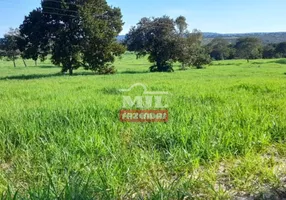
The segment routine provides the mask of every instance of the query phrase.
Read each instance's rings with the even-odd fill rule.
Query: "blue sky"
[[[189,29],[197,28],[205,32],[232,33],[259,32],[267,32],[286,31],[286,14],[285,10],[286,6],[286,0],[133,0],[107,0],[109,4],[118,7],[122,8],[123,17],[125,24],[122,34],[124,34],[143,17],[161,16],[166,14],[174,18],[180,15],[184,15],[187,19],[189,24]],[[40,0],[0,0],[0,38],[11,27],[18,27],[24,19],[24,15],[26,15],[33,9],[40,6]]]

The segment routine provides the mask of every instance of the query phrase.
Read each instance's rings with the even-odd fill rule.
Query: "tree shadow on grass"
[[[40,65],[37,67],[45,69],[51,69],[56,68],[60,69],[60,67],[52,65]]]
[[[96,75],[95,73],[91,72],[81,72],[79,73],[75,73],[75,74],[71,76],[67,74],[62,73],[46,74],[37,74],[21,75],[9,76],[5,77],[1,77],[0,80],[26,80],[41,79],[45,78],[60,77],[65,77],[82,76],[87,76]]]
[[[29,80],[36,79],[49,78],[54,77],[65,76],[61,73],[57,73],[55,74],[35,74],[25,75],[21,75],[9,76],[0,78],[0,80]]]
[[[132,71],[126,71],[118,72],[118,74],[143,74],[150,73],[150,71],[134,71],[130,70]]]
[[[256,65],[265,64],[267,62],[253,62],[250,64]]]
[[[278,60],[274,63],[281,64],[285,64],[286,66],[286,59],[280,59]]]
[[[100,75],[93,72],[79,72],[75,73],[71,76],[67,74],[62,73],[60,72],[61,73],[45,74],[36,74],[20,75],[8,76],[4,77],[0,77],[0,80],[26,80],[41,79],[45,78],[62,77],[66,77],[83,76],[91,76],[98,75],[98,76]],[[142,74],[151,73],[148,71],[125,71],[121,72],[118,72],[118,74]]]
[[[213,66],[240,66],[243,64],[241,63],[213,63],[209,65]]]
[[[280,59],[278,60],[274,60],[268,61],[262,62],[264,61],[250,61],[249,64],[257,65],[266,64],[272,63],[279,64],[286,64],[286,59]]]
[[[280,64],[286,65],[286,59],[278,59],[280,60],[276,60],[267,62],[267,63],[271,63]]]

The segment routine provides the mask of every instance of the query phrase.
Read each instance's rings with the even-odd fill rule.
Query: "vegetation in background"
[[[92,70],[100,74],[114,73],[116,70],[112,64],[116,56],[120,56],[126,50],[124,46],[115,40],[122,27],[121,14],[119,8],[112,8],[106,4],[101,4],[106,12],[102,15],[96,15],[92,14],[103,12],[98,10],[97,1],[89,0],[79,6],[75,4],[53,1],[47,1],[46,11],[44,11],[44,6],[33,11],[26,17],[23,23],[20,27],[20,34],[17,30],[6,35],[6,39],[0,39],[0,58],[6,57],[10,60],[16,60],[20,55],[25,64],[25,59],[33,59],[36,66],[38,59],[44,60],[51,53],[53,63],[62,67],[62,72],[69,71],[71,75],[74,69],[81,67],[87,70]],[[208,45],[202,46],[203,34],[196,29],[191,32],[188,29],[188,25],[184,16],[180,16],[175,20],[165,16],[160,18],[143,18],[136,26],[132,28],[126,37],[125,44],[129,50],[137,52],[137,56],[139,57],[148,55],[149,61],[155,64],[149,68],[153,72],[173,71],[173,64],[177,62],[181,63],[181,69],[184,70],[191,66],[198,68],[202,68],[213,60],[245,59],[249,62],[250,59],[266,58],[286,58],[286,43],[270,44],[263,46],[260,40],[254,37],[239,38],[235,43],[230,43],[226,40],[222,38],[215,38]],[[14,41],[13,45],[8,45],[8,41]],[[12,48],[7,52],[7,47]],[[71,5],[75,6],[74,11]],[[74,16],[75,12],[79,14]],[[49,23],[54,20],[55,23]],[[69,30],[72,26],[73,30]],[[104,26],[106,30],[102,29]]]
[[[267,44],[269,45],[265,45],[263,48],[263,50],[262,57],[266,59],[275,58],[276,58],[277,55],[276,50],[276,44]]]
[[[275,53],[278,55],[275,57],[282,58],[280,57],[285,58],[286,58],[286,42],[284,42],[277,44],[277,45],[275,49]]]
[[[6,35],[5,33],[4,38],[0,40],[0,58],[3,57],[1,58],[5,57],[8,60],[13,62],[14,67],[16,67],[16,60],[20,55],[20,53],[17,42],[19,37],[19,34],[17,29],[10,29],[10,30]]]
[[[236,57],[238,58],[245,59],[249,62],[250,59],[255,59],[262,58],[262,44],[260,40],[256,38],[239,38],[235,45],[236,53]]]
[[[62,67],[63,73],[68,71],[71,76],[74,70],[82,66],[88,70],[92,70],[98,73],[113,73],[114,71],[111,65],[114,61],[114,57],[122,54],[126,50],[121,45],[117,43],[115,37],[121,32],[123,24],[121,12],[119,8],[113,8],[109,6],[105,0],[65,1],[55,1],[43,0],[42,7],[31,12],[29,16],[25,18],[20,30],[21,36],[24,40],[21,44],[21,48],[26,58],[31,58],[36,61],[38,57],[45,58],[50,51],[52,55],[51,59],[54,64]]]
[[[230,59],[233,55],[234,54],[232,50],[233,50],[231,45],[227,40],[220,38],[214,38],[206,47],[211,57],[212,58],[216,60],[221,60]]]
[[[159,72],[168,71],[173,71],[172,67],[172,63],[176,60],[176,50],[177,38],[175,29],[175,25],[174,20],[166,16],[159,18],[142,18],[136,27],[132,27],[130,31],[126,37],[125,43],[129,51],[135,51],[138,57],[149,55],[148,56],[149,61],[155,64],[149,70],[153,72],[157,71]]]
[[[286,58],[286,42],[275,44],[267,44],[263,46],[260,40],[256,38],[252,37],[246,38],[240,38],[233,44],[222,38],[218,38],[214,39],[208,44],[205,47],[212,59],[217,60],[241,59],[247,59],[248,61],[251,59],[263,58],[267,59],[274,58]]]
[[[221,38],[232,44],[234,44],[238,38],[253,37],[258,39],[262,41],[263,45],[272,44],[277,44],[286,41],[286,32],[267,32],[247,33],[232,33],[222,34],[218,33],[204,32],[203,35],[204,37],[203,44],[206,45],[214,39],[217,38]]]
[[[50,52],[50,38],[47,36],[48,34],[46,26],[47,16],[45,15],[44,14],[40,8],[38,8],[34,10],[27,16],[26,15],[22,25],[20,25],[20,29],[19,29],[21,37],[19,37],[18,44],[19,49],[22,53],[24,59],[30,59],[34,60],[35,64],[36,67],[37,65],[37,60],[40,59],[42,60],[40,61],[44,61]]]
[[[125,44],[127,45],[128,50],[136,52],[138,57],[147,55],[150,62],[155,64],[149,68],[151,72],[156,72],[173,71],[172,66],[173,62],[179,61],[182,65],[182,70],[187,66],[195,66],[200,69],[202,65],[211,63],[209,57],[201,46],[202,36],[200,31],[195,30],[191,33],[187,30],[188,26],[185,17],[181,16],[174,20],[166,16],[159,18],[142,18],[136,27],[131,28],[130,32],[126,36]]]

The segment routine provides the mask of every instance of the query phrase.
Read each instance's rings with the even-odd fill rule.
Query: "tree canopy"
[[[172,19],[167,16],[165,16],[158,18],[142,18],[136,26],[131,28],[130,32],[127,34],[125,43],[130,51],[134,51],[137,52],[137,56],[142,56],[149,55],[148,58],[150,62],[154,63],[156,64],[149,69],[152,71],[160,71],[158,72],[167,71],[172,71],[171,63],[176,59],[176,55],[174,53],[176,49],[176,38],[175,23]]]
[[[261,58],[262,56],[262,41],[257,38],[247,37],[245,38],[239,38],[235,46],[236,52],[236,56],[239,58],[243,58],[248,60],[253,59]]]
[[[0,57],[6,57],[8,61],[9,60],[13,61],[13,64],[15,68],[16,66],[15,60],[20,56],[20,53],[17,42],[19,37],[19,33],[18,29],[10,29],[10,31],[4,35],[4,38],[0,40]]]
[[[132,27],[126,38],[125,43],[130,51],[135,51],[138,57],[147,55],[150,62],[155,64],[149,68],[152,72],[156,71],[160,72],[167,71],[173,71],[172,64],[173,62],[178,61],[182,64],[182,68],[196,64],[196,66],[200,68],[202,64],[209,64],[209,58],[203,61],[202,58],[207,58],[206,52],[201,47],[202,36],[201,32],[196,30],[191,33],[187,30],[188,25],[187,25],[185,17],[181,16],[174,20],[167,16],[164,16],[159,18],[142,18],[136,26]],[[200,53],[205,55],[201,56],[196,56]],[[199,57],[201,61],[197,62]]]
[[[278,57],[281,57],[286,58],[286,42],[284,42],[277,44],[277,45],[275,49],[275,51],[278,55]]]
[[[35,60],[39,57],[44,58],[47,54],[51,53],[51,59],[54,64],[62,67],[62,71],[72,74],[74,70],[82,66],[88,70],[92,70],[98,73],[111,73],[115,71],[111,65],[114,61],[114,56],[121,55],[125,51],[124,47],[117,43],[116,36],[121,32],[123,24],[121,12],[119,8],[114,8],[108,5],[106,0],[59,0],[53,1],[47,0],[43,0],[40,8],[33,10],[25,19],[23,23],[20,27],[20,32],[23,39],[20,46],[26,58],[31,58]]]
[[[19,48],[22,53],[24,59],[32,59],[36,62],[39,58],[42,60],[44,60],[50,51],[50,40],[46,25],[47,20],[46,17],[40,8],[38,8],[34,10],[27,16],[25,18],[22,25],[20,25],[20,32],[21,38],[19,38],[18,43]]]
[[[207,46],[207,48],[211,57],[216,60],[222,60],[229,59],[230,55],[231,55],[231,51],[232,51],[230,43],[226,40],[222,38],[214,38]]]

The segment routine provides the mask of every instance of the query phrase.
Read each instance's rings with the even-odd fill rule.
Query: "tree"
[[[16,60],[20,55],[20,51],[19,51],[17,43],[18,39],[18,30],[16,29],[10,29],[10,31],[6,34],[5,34],[3,39],[1,41],[0,47],[2,56],[5,56],[10,62],[10,60],[14,62],[13,63],[14,67],[16,67]],[[25,67],[26,65],[24,61]]]
[[[212,58],[216,60],[224,60],[229,58],[231,52],[230,48],[229,44],[230,45],[228,41],[222,38],[214,38],[207,46],[209,52],[211,57]]]
[[[176,48],[177,37],[175,27],[175,23],[172,19],[167,16],[165,16],[158,18],[142,18],[138,24],[130,30],[126,37],[125,43],[129,51],[136,51],[138,57],[143,56],[149,55],[148,60],[155,64],[150,67],[150,71],[155,72],[167,72],[173,71],[172,64],[176,58],[175,52],[177,47]]]
[[[176,26],[179,31],[179,33],[182,37],[184,35],[187,29],[188,25],[186,21],[186,18],[183,16],[179,16],[175,21]]]
[[[276,47],[275,52],[277,53],[278,57],[286,58],[286,42],[281,42],[283,43],[279,43]]]
[[[5,39],[4,38],[0,38],[0,59],[1,59],[5,56],[4,45]]]
[[[83,33],[80,26],[81,19],[79,15],[79,8],[83,4],[75,3],[75,1],[66,0],[62,1],[54,1],[44,0],[42,2],[43,24],[42,26],[45,37],[41,38],[41,42],[45,38],[50,38],[52,43],[51,52],[52,54],[51,59],[53,64],[57,65],[62,67],[62,72],[67,72],[67,70],[71,76],[73,74],[73,70],[77,69],[81,66],[80,51],[80,44],[83,37]],[[36,26],[35,22],[33,25]]]
[[[18,41],[18,46],[20,50],[22,53],[22,57],[25,59],[32,59],[35,61],[35,65],[37,65],[37,61],[40,57],[41,60],[45,60],[45,59],[48,54],[50,50],[48,34],[46,34],[45,28],[46,24],[45,23],[47,20],[46,21],[45,17],[40,8],[38,8],[30,12],[29,16],[26,16],[23,23],[20,27],[20,34],[21,36]]]
[[[197,68],[198,69],[202,69],[204,64],[205,65],[212,63],[211,62],[211,57],[207,54],[205,49],[203,47],[199,46],[199,47],[195,49],[194,54],[193,53],[191,64]]]
[[[268,59],[275,58],[276,56],[276,48],[275,46],[277,45],[271,44],[267,44],[269,45],[265,45],[263,48],[263,58]]]
[[[235,46],[236,52],[237,57],[240,58],[247,59],[248,63],[250,59],[254,59],[261,58],[262,56],[262,45],[261,40],[257,39],[259,38],[245,37],[247,38],[239,38]]]
[[[86,69],[89,69],[99,73],[107,73],[112,72],[110,65],[114,60],[114,56],[122,54],[125,50],[121,46],[117,45],[115,38],[121,31],[123,26],[122,17],[120,9],[111,7],[107,4],[106,0],[58,0],[54,1],[46,0],[42,0],[42,8],[32,11],[26,19],[21,27],[21,33],[26,41],[26,46],[24,51],[28,57],[34,57],[35,60],[39,55],[44,57],[51,51],[51,59],[54,64],[62,67],[62,72],[68,72],[71,76],[74,70],[82,66]]]
[[[125,47],[121,44],[117,42],[116,37],[122,30],[123,25],[121,12],[119,8],[111,8],[105,1],[99,0],[90,0],[81,8],[81,13],[84,24],[83,25],[83,30],[86,36],[83,41],[81,52],[83,53],[83,58],[84,68],[88,70],[89,69],[95,71],[99,73],[115,73],[114,67],[110,64],[115,61],[115,56],[119,56],[126,51]],[[101,15],[96,17],[92,17],[96,13]],[[101,7],[97,6],[100,2]]]
[[[182,69],[185,70],[187,65],[189,67],[193,65],[197,67],[198,68],[202,68],[202,65],[207,64],[209,64],[211,60],[210,59],[209,55],[207,53],[201,45],[202,41],[202,33],[196,29],[191,33],[186,32],[183,37],[179,37],[177,44],[177,50],[176,54],[178,63],[179,61],[182,65]]]

